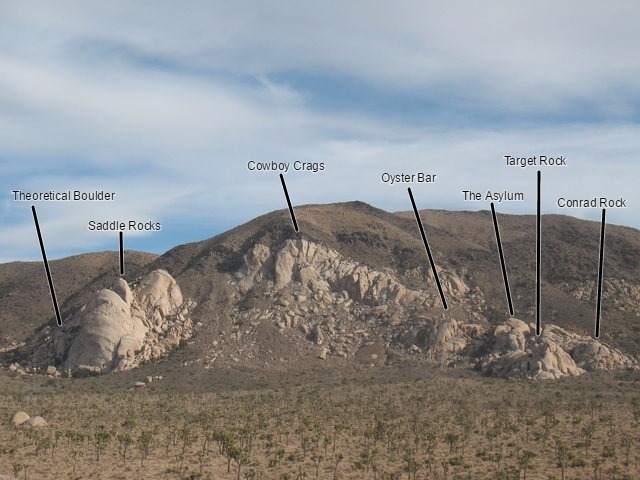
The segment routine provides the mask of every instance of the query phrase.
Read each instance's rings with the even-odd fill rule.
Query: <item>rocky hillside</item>
[[[23,341],[46,322],[54,317],[49,290],[42,262],[12,262],[0,265],[0,302],[2,306],[0,313],[0,350],[14,346]],[[87,302],[96,289],[110,284],[118,273],[119,263],[118,252],[101,252],[74,256],[49,262],[63,316],[69,315]],[[127,273],[135,277],[143,272],[147,265],[158,257],[156,255],[142,252],[126,251]]]
[[[307,364],[374,366],[407,361],[477,369],[489,375],[552,378],[595,370],[635,368],[640,338],[636,321],[640,296],[640,276],[635,272],[640,254],[640,231],[610,225],[608,232],[601,342],[592,337],[595,307],[593,294],[597,269],[598,225],[568,217],[543,216],[543,335],[536,337],[532,329],[535,293],[535,218],[526,216],[499,216],[517,319],[508,314],[490,213],[423,211],[422,216],[450,309],[443,310],[414,219],[407,213],[391,214],[359,202],[343,204],[296,208],[300,232],[293,232],[287,211],[274,212],[206,241],[176,247],[144,267],[148,273],[129,286],[121,280],[110,290],[100,290],[83,308],[72,313],[61,330],[51,324],[39,330],[13,358],[23,368],[44,371],[48,366],[73,374],[83,371],[111,371],[129,368],[165,355],[184,340],[168,361],[195,368],[213,369],[235,365],[257,368],[288,369]],[[150,301],[144,286],[161,281],[155,292],[175,291],[181,295],[158,293]],[[159,302],[158,298],[173,298],[169,303]]]

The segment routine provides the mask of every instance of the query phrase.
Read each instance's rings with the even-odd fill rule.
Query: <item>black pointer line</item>
[[[121,230],[119,233],[119,260],[120,272],[120,276],[124,276],[125,272],[124,267],[124,258],[123,237],[123,233]]]
[[[597,293],[596,314],[595,335],[596,339],[600,337],[600,325],[601,309],[603,274],[603,266],[605,242],[605,229],[606,209],[602,209],[601,233],[600,236],[599,265],[598,278]]]
[[[61,315],[59,309],[58,303],[47,258],[44,244],[38,220],[35,206],[31,206],[35,225],[38,237],[48,282],[57,322],[58,326],[62,325]]]
[[[293,208],[290,199],[284,178],[283,174],[281,173],[279,174],[280,178],[286,199],[294,228],[294,229],[297,233],[299,230],[297,222]]]
[[[500,258],[503,277],[509,309],[510,315],[513,316],[514,312],[508,278],[504,256],[502,246],[496,214],[493,201],[491,204],[491,209],[495,233]]]
[[[423,226],[416,205],[411,189],[412,188],[408,188],[408,191],[416,219],[421,235],[425,249],[427,253],[428,257],[434,276],[443,306],[444,310],[448,309],[447,303],[444,294],[436,268],[434,260],[429,246]]]
[[[537,203],[536,226],[536,336],[540,336],[541,332],[541,199],[540,201],[541,193],[541,171],[538,170],[537,175]]]

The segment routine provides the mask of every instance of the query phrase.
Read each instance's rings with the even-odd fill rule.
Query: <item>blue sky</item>
[[[435,185],[412,185],[419,208],[488,209],[488,203],[463,202],[463,189],[522,191],[525,202],[497,205],[498,212],[535,213],[535,169],[506,168],[502,155],[565,155],[568,167],[543,169],[543,211],[597,220],[600,210],[561,210],[556,205],[557,198],[625,197],[629,208],[608,211],[609,222],[640,227],[640,197],[635,183],[640,173],[640,56],[639,3],[620,1],[613,7],[594,1],[321,2],[200,2],[126,1],[0,2],[0,225],[0,261],[39,259],[39,252],[29,204],[11,201],[10,190],[40,191],[77,189],[117,191],[117,202],[104,204],[36,203],[50,258],[117,248],[117,236],[87,231],[88,220],[151,220],[163,223],[162,233],[126,235],[126,247],[160,253],[177,244],[205,239],[266,212],[287,207],[277,174],[248,172],[247,161],[325,162],[324,173],[289,173],[286,180],[294,204],[328,203],[358,199],[390,211],[410,209],[405,185],[385,185],[379,180],[382,172],[427,172],[439,175]]]

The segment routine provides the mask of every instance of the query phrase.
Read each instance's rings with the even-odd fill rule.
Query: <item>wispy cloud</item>
[[[235,2],[227,4],[193,1],[179,6],[173,2],[6,2],[0,9],[0,152],[3,230],[0,261],[38,257],[28,205],[9,201],[12,188],[37,190],[95,188],[119,191],[114,204],[41,204],[51,257],[111,247],[111,239],[87,232],[85,223],[92,218],[133,217],[158,219],[166,226],[161,235],[141,237],[135,245],[161,250],[187,238],[193,241],[285,205],[276,175],[247,172],[247,160],[326,162],[324,174],[289,174],[289,185],[295,204],[361,199],[391,210],[406,209],[406,189],[381,183],[383,171],[424,171],[439,174],[436,184],[415,188],[423,207],[464,209],[487,208],[462,202],[461,189],[511,189],[530,193],[525,203],[500,206],[505,211],[534,212],[532,171],[504,167],[502,155],[563,154],[570,159],[568,168],[545,171],[545,211],[557,211],[554,198],[560,195],[628,197],[630,205],[640,204],[632,179],[638,175],[640,98],[637,18],[640,8],[636,2],[618,2],[614,10],[596,2],[477,3],[389,2],[325,2],[316,9],[297,2]],[[611,222],[640,226],[640,215],[634,208],[610,213]],[[568,212],[591,218],[594,212]]]

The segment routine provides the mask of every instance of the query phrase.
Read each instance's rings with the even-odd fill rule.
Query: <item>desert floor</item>
[[[625,479],[640,479],[640,374],[628,372],[591,375],[555,381],[486,379],[468,371],[427,369],[415,366],[363,370],[282,372],[278,374],[233,370],[208,373],[211,383],[198,378],[198,388],[189,389],[165,379],[137,389],[132,387],[135,374],[98,378],[74,379],[0,375],[0,476],[27,478],[137,479],[141,478],[280,479]],[[49,425],[38,429],[13,426],[11,419],[17,410],[44,417]]]

